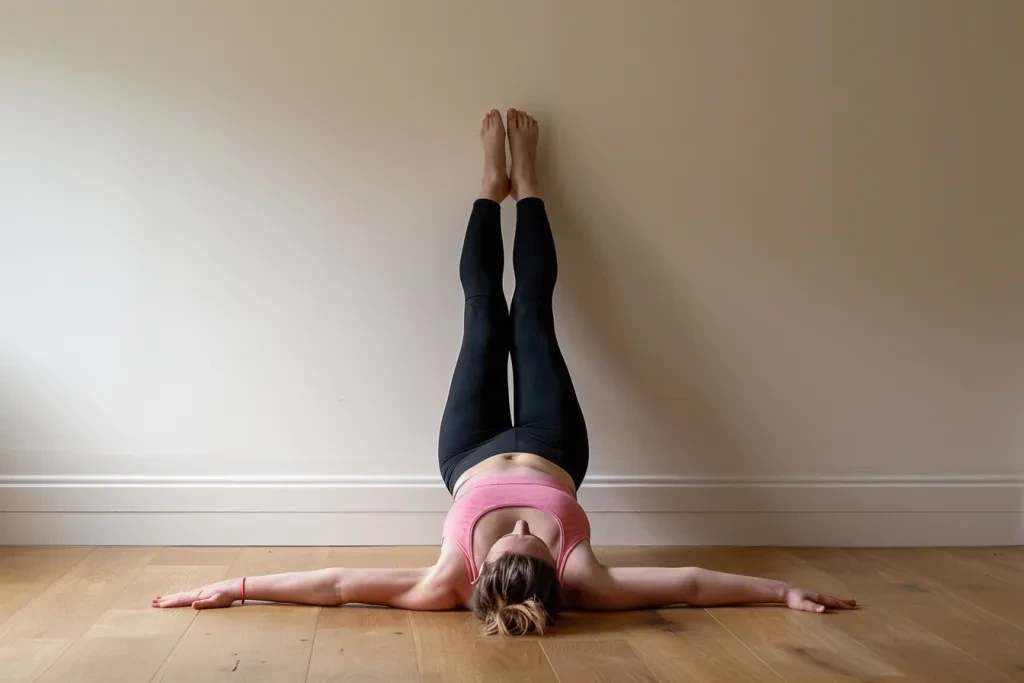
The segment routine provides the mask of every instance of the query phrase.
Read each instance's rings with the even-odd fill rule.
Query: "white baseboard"
[[[288,475],[219,476],[121,475],[0,475],[0,544],[175,545],[436,545],[450,498],[435,476],[383,477]],[[591,515],[595,543],[650,545],[1008,545],[1024,543],[1024,476],[896,477],[706,478],[594,475],[581,487],[580,500]]]

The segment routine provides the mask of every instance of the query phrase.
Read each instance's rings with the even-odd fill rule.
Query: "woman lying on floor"
[[[528,114],[512,109],[506,113],[512,170],[506,174],[505,147],[506,130],[497,110],[485,115],[481,131],[484,153],[483,188],[472,209],[461,255],[460,276],[465,296],[464,335],[440,429],[440,470],[453,499],[444,527],[440,557],[433,566],[415,569],[331,569],[230,579],[195,590],[155,598],[153,607],[217,608],[247,599],[320,605],[375,604],[414,610],[471,609],[483,623],[485,633],[508,635],[540,633],[557,618],[560,609],[623,610],[682,604],[704,606],[749,603],[776,603],[807,612],[854,608],[855,602],[812,592],[774,580],[729,574],[693,567],[606,567],[597,560],[589,542],[590,522],[575,496],[587,469],[589,453],[587,430],[571,379],[556,339],[552,303],[557,271],[555,247],[543,200],[539,197],[535,161],[538,138],[538,123]],[[504,258],[499,205],[509,194],[518,203],[513,258],[517,287],[509,310],[502,288]],[[507,366],[510,356],[513,369],[514,415],[510,414]]]

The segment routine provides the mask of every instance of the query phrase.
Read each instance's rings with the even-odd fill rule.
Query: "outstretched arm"
[[[249,577],[245,578],[245,599],[330,606],[352,603],[383,605],[415,610],[442,610],[455,608],[456,601],[451,591],[435,577],[431,567],[412,569],[337,568]],[[242,578],[218,582],[198,589],[155,598],[152,607],[179,607],[190,606],[196,609],[228,607],[242,598]]]
[[[679,604],[699,606],[764,603],[786,604],[789,608],[811,612],[823,612],[827,609],[855,609],[855,600],[845,600],[809,591],[776,580],[724,573],[695,567],[604,567],[595,563],[583,575],[578,588],[580,607],[593,610],[620,610],[658,607]]]

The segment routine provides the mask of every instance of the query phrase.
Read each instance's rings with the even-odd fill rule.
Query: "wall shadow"
[[[710,385],[714,380],[703,363],[704,354],[692,319],[683,300],[673,292],[670,276],[655,265],[651,245],[638,238],[629,217],[619,215],[615,198],[589,194],[589,216],[600,216],[602,237],[615,236],[602,244],[578,208],[583,198],[542,142],[539,163],[546,201],[558,247],[559,283],[556,295],[571,311],[577,335],[581,333],[588,352],[602,364],[617,390],[623,391],[642,419],[625,416],[616,429],[636,435],[638,444],[647,441],[674,446],[670,453],[658,454],[671,460],[656,463],[661,473],[700,472],[728,472],[742,475],[751,452],[735,438],[724,408],[717,403]],[[637,340],[655,334],[660,340],[658,348],[672,348],[671,377],[659,376],[659,366],[668,369],[668,358],[651,357]],[[608,453],[599,441],[592,443],[592,464],[602,469],[614,458],[631,457],[629,453]],[[630,294],[644,297],[643,307],[633,307],[615,287],[627,282]],[[557,127],[547,124],[544,135],[555,139]],[[636,434],[636,429],[655,430],[653,435]],[[650,474],[647,463],[641,474]]]

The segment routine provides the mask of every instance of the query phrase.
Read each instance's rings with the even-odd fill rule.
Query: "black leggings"
[[[536,197],[519,200],[513,259],[516,283],[510,314],[502,287],[504,259],[499,203],[484,199],[476,200],[468,224],[460,264],[460,277],[465,296],[464,334],[440,428],[439,459],[442,478],[450,492],[462,472],[497,453],[530,452],[551,461],[569,473],[578,488],[582,483],[589,461],[588,437],[584,418],[555,334],[552,299],[557,273],[555,246],[543,201]],[[511,354],[514,383],[514,424],[509,410],[508,359]]]

